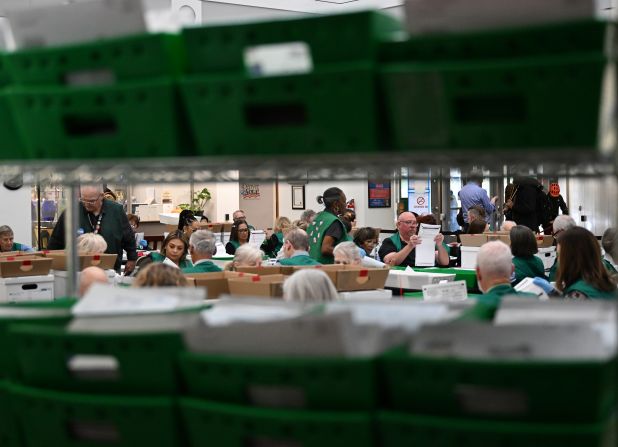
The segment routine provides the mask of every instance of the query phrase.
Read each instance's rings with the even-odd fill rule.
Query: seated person
[[[468,224],[468,229],[467,234],[481,234],[488,230],[489,226],[485,221],[480,219],[477,219],[472,221],[472,222]]]
[[[332,301],[338,299],[338,293],[328,275],[319,269],[314,269],[308,268],[296,272],[284,281],[283,288],[283,298],[287,301],[316,302]]]
[[[284,242],[284,235],[292,226],[290,219],[281,215],[276,221],[271,235],[265,239],[260,247],[269,258],[277,258],[279,251],[282,247]]]
[[[517,225],[511,229],[510,234],[511,250],[513,257],[512,261],[515,268],[515,277],[512,285],[516,285],[527,277],[534,278],[538,277],[546,279],[543,261],[534,254],[538,253],[538,247],[535,235],[528,227],[521,225]]]
[[[369,227],[362,227],[357,230],[354,236],[354,242],[361,250],[361,257],[370,256],[374,250],[378,242],[378,234],[377,229]]]
[[[352,265],[361,266],[362,260],[359,247],[355,243],[350,241],[346,241],[339,244],[335,246],[333,253],[334,257],[334,263],[342,265]]]
[[[416,234],[417,224],[416,218],[414,214],[410,212],[404,212],[399,215],[397,222],[397,233],[383,241],[379,251],[379,258],[386,264],[392,266],[415,266],[415,247],[421,243],[421,238]],[[440,266],[448,266],[450,261],[448,253],[443,243],[444,236],[440,232],[434,240],[437,249],[436,254],[436,264]]]
[[[108,278],[105,272],[102,268],[95,266],[90,266],[83,269],[79,274],[79,287],[78,296],[83,297],[87,292],[90,287],[95,283],[99,283],[108,284]]]
[[[188,240],[193,231],[199,230],[200,226],[192,210],[182,210],[179,216],[178,231],[181,231],[185,236]]]
[[[227,254],[234,255],[237,249],[241,246],[248,243],[250,239],[251,231],[246,221],[242,220],[235,220],[232,226],[230,236],[230,240],[226,243],[225,249]]]
[[[212,257],[217,251],[215,234],[208,230],[199,230],[192,233],[189,242],[189,251],[192,260],[193,266],[187,267],[182,269],[183,273],[195,273],[218,272],[222,270],[211,261]]]
[[[176,230],[177,231],[170,232],[163,242],[163,245],[159,253],[153,252],[149,255],[154,263],[165,263],[170,265],[174,265],[182,269],[192,266],[191,262],[186,259],[188,252],[188,242],[183,232]]]
[[[18,251],[33,252],[34,250],[30,246],[23,244],[14,242],[14,234],[12,228],[6,225],[2,225],[4,226],[0,226],[0,252],[7,252]]]
[[[179,269],[162,263],[153,263],[140,270],[132,284],[132,287],[172,287],[177,286],[184,287],[188,286],[188,282]]]
[[[536,299],[536,295],[518,292],[511,286],[511,280],[514,270],[511,251],[508,245],[500,241],[491,241],[482,245],[478,254],[476,272],[479,289],[484,293],[478,299],[477,304],[472,308],[464,312],[460,319],[488,320],[492,320],[499,306],[503,296],[518,296]]]
[[[91,233],[84,233],[77,238],[77,248],[78,254],[103,254],[107,249],[107,243],[103,237],[99,234]]]
[[[232,216],[234,222],[238,220],[241,220],[247,222],[247,219],[245,211],[240,209],[235,211],[234,212]],[[251,225],[248,225],[249,230],[252,231],[256,229]]]
[[[475,221],[477,220],[481,220],[486,223],[486,214],[485,210],[482,206],[478,205],[476,205],[469,208],[467,213],[468,217],[468,224],[470,224]]]
[[[617,288],[616,283],[610,276],[602,262],[600,248],[595,236],[589,231],[582,227],[575,227],[561,233],[558,238],[558,266],[556,276],[556,287],[566,298],[583,299],[617,299]]]
[[[571,216],[567,215],[559,215],[554,219],[552,226],[552,234],[554,238],[558,238],[558,235],[567,230],[576,227],[577,225],[575,221]],[[556,280],[556,276],[558,265],[558,252],[556,258],[549,272],[549,281],[553,282]]]
[[[618,233],[615,228],[607,228],[602,237],[601,244],[605,253],[604,254],[603,262],[605,267],[610,275],[614,276],[618,275],[618,263],[615,259],[616,250],[618,249],[616,240]]]
[[[504,221],[501,227],[501,231],[510,232],[510,231],[513,227],[517,225],[516,222],[515,222],[511,220],[507,220],[505,221]]]
[[[278,260],[281,265],[291,266],[296,265],[320,265],[320,263],[310,257],[308,252],[309,248],[309,238],[306,232],[301,229],[294,229],[287,232],[285,237],[285,241],[282,249],[284,258]]]
[[[225,265],[225,270],[229,270],[234,271],[239,267],[258,267],[262,265],[262,261],[264,254],[261,250],[254,246],[250,244],[246,244],[239,247],[236,251],[235,256],[233,261]]]

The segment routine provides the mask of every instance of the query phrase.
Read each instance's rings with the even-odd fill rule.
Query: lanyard
[[[88,219],[94,234],[98,234],[100,232],[102,217],[103,217],[103,213],[101,212],[98,217],[95,225],[94,226],[90,217],[90,213],[88,213]]]

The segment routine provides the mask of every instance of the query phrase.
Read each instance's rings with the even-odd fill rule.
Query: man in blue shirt
[[[489,222],[491,216],[495,209],[495,203],[497,199],[497,195],[490,199],[487,192],[480,186],[482,183],[482,176],[478,173],[474,173],[469,176],[468,181],[464,187],[460,190],[458,194],[461,201],[463,218],[465,223],[464,226],[464,231],[467,231],[468,223],[468,209],[477,205],[483,208],[486,213],[486,221]]]

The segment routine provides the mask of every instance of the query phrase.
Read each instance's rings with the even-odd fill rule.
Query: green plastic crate
[[[31,325],[19,325],[10,329],[10,335],[16,348],[22,380],[29,385],[53,388],[61,390],[96,393],[155,394],[173,394],[177,388],[177,357],[183,346],[181,334],[172,332],[156,333],[114,334],[110,335],[98,333],[73,333],[60,328]],[[79,362],[89,358],[99,361],[113,362],[99,367],[78,367]]]
[[[557,447],[612,447],[616,446],[615,426],[613,421],[594,424],[570,424],[566,423],[546,424],[538,424],[515,422],[500,422],[485,420],[472,420],[439,418],[401,413],[387,412],[380,412],[378,418],[380,446],[387,447],[413,446],[418,447]]]
[[[64,46],[22,50],[6,55],[7,67],[16,83],[24,85],[83,85],[102,84],[106,85],[151,78],[176,76],[182,73],[185,61],[180,35],[158,34],[142,34]]]
[[[13,402],[8,383],[4,381],[0,381],[0,446],[7,447],[18,447],[23,445],[21,434],[18,428],[18,419],[13,407]]]
[[[65,313],[61,309],[57,310],[52,308],[48,313],[43,311],[41,315],[32,315],[27,308],[22,315],[12,316],[0,315],[0,352],[4,353],[0,357],[0,378],[19,378],[19,371],[16,347],[9,337],[9,327],[24,324],[31,324],[57,326],[65,326],[71,319],[70,310],[67,308]],[[38,309],[34,308],[30,312],[38,312]],[[2,308],[7,306],[0,306]]]
[[[390,146],[398,150],[440,148],[453,150],[464,149],[504,148],[585,149],[596,148],[602,83],[605,58],[601,52],[565,56],[474,62],[406,63],[383,66],[381,84],[385,94],[389,124]]]
[[[253,79],[240,75],[216,76],[203,76],[184,79],[181,84],[184,97],[199,154],[204,155],[241,154],[299,155],[308,153],[376,151],[378,146],[378,137],[374,74],[374,70],[366,66],[356,66],[343,69],[320,70],[310,74]]]
[[[9,96],[4,89],[0,89],[0,161],[5,160],[27,160],[33,158],[33,154],[27,149],[19,131],[17,127],[16,122],[10,102]],[[0,83],[2,82],[0,78]]]
[[[149,397],[106,396],[64,393],[12,385],[12,391],[22,430],[28,447],[85,447],[107,445],[122,447],[146,446],[173,447],[184,445],[180,440],[180,433],[175,405],[171,398]]]
[[[249,445],[290,445],[306,447],[339,447],[344,446],[369,447],[374,445],[372,421],[370,413],[333,412],[314,412],[299,410],[278,410],[226,405],[191,399],[182,399],[180,403],[184,425],[191,447],[209,446],[242,447]]]
[[[469,62],[487,60],[508,59],[537,56],[554,56],[558,54],[571,54],[577,52],[602,52],[605,45],[608,24],[598,21],[587,20],[581,21],[494,30],[475,31],[463,33],[447,33],[416,36],[403,41],[383,42],[380,47],[379,58],[382,63],[405,62],[417,62],[456,61]]]
[[[245,67],[244,53],[247,48],[263,45],[303,42],[309,46],[313,67],[352,62],[373,62],[377,59],[379,41],[391,39],[403,29],[400,21],[385,13],[363,11],[344,14],[339,14],[262,22],[210,26],[186,29],[182,31],[187,53],[192,57],[188,60],[187,73],[210,73],[222,71],[252,72],[252,67]]]
[[[183,119],[174,83],[169,80],[161,79],[137,83],[127,83],[115,86],[74,88],[58,87],[27,87],[14,89],[10,99],[14,113],[28,149],[38,158],[104,158],[159,157],[188,155],[188,143],[182,139],[185,133],[181,131]]]
[[[617,407],[616,383],[618,376],[615,359],[604,362],[546,361],[468,360],[422,356],[411,356],[403,348],[390,351],[380,359],[381,378],[384,388],[385,408],[419,414],[455,417],[479,417],[504,420],[546,422],[596,422],[604,419]]]
[[[180,365],[189,394],[213,401],[228,403],[262,406],[285,407],[326,410],[340,410],[359,411],[373,409],[376,403],[375,362],[371,359],[302,358],[268,358],[236,357],[221,355],[205,355],[183,352],[180,358]],[[270,401],[283,394],[286,398],[285,402]]]

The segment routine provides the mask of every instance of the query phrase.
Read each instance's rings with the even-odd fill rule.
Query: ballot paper
[[[437,284],[424,285],[422,288],[423,298],[425,301],[436,302],[449,302],[467,300],[467,292],[466,281],[457,281],[445,282]]]
[[[418,235],[421,239],[421,244],[415,247],[415,266],[422,267],[433,267],[435,264],[435,244],[434,240],[440,231],[440,225],[432,225],[421,223]]]
[[[162,263],[168,265],[177,269],[179,269],[179,266],[171,260],[170,259],[166,257]]]

